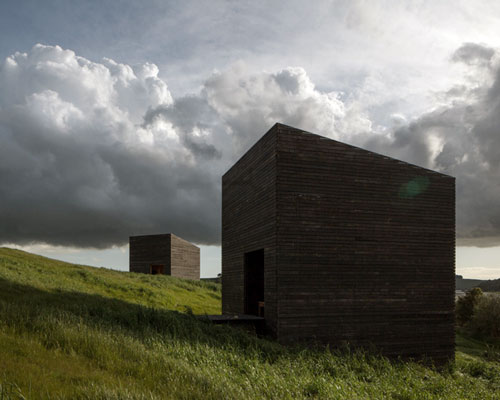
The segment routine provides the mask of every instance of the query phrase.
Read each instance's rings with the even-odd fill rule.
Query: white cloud
[[[344,103],[338,99],[336,93],[323,93],[315,89],[313,84],[303,68],[287,68],[275,73],[264,72],[258,73],[249,73],[240,62],[222,73],[214,73],[204,84],[203,95],[208,103],[217,113],[222,122],[229,127],[236,141],[238,153],[245,148],[277,121],[284,122],[307,130],[323,132],[331,136],[337,137],[341,132],[341,122],[345,116],[346,112]]]

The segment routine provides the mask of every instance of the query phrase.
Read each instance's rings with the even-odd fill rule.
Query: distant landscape
[[[494,342],[474,339],[462,331],[457,334],[456,364],[439,371],[416,363],[393,361],[346,347],[340,350],[326,349],[286,348],[268,339],[259,338],[254,334],[225,326],[212,325],[196,318],[196,314],[217,314],[221,312],[221,286],[214,282],[188,281],[167,276],[138,274],[70,264],[7,248],[0,248],[0,399],[280,399],[500,399],[500,349]]]
[[[473,279],[467,279],[460,275],[456,275],[455,279],[456,286],[456,290],[466,291],[471,289],[475,287],[479,287],[486,292],[500,292],[500,279],[487,280]]]

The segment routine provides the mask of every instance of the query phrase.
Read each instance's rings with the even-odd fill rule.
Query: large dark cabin
[[[455,179],[450,176],[277,123],[222,177],[222,286],[223,314],[264,315],[267,331],[283,343],[308,342],[376,348],[384,355],[431,360],[438,365],[454,359],[455,213]]]

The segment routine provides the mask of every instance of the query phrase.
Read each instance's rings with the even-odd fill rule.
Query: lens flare
[[[399,197],[404,199],[413,198],[422,193],[425,192],[429,185],[429,177],[415,177],[415,178],[404,184],[400,188],[399,193]]]

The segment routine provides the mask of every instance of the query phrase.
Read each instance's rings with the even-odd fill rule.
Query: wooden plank
[[[131,236],[129,240],[129,268],[130,272],[150,273],[151,269],[151,265],[164,265],[164,274],[187,279],[199,280],[200,276],[200,249],[191,243],[172,234],[166,234],[135,236]]]
[[[245,252],[265,248],[266,259],[265,284],[266,323],[274,335],[284,343],[318,341],[334,345],[347,341],[354,344],[375,346],[388,355],[432,357],[437,363],[454,358],[455,193],[455,179],[449,176],[283,125],[277,124],[242,157],[223,177],[222,240],[223,312],[243,313],[243,258]]]

